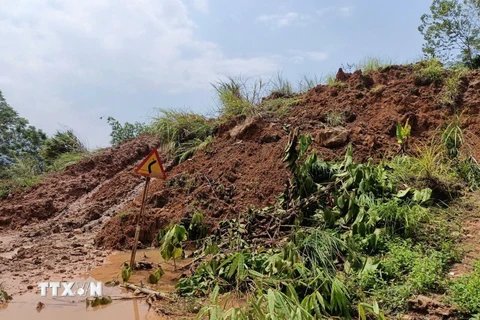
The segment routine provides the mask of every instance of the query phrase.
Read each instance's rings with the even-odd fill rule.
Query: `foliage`
[[[457,159],[460,155],[460,149],[464,142],[464,137],[463,132],[460,126],[460,121],[458,116],[455,116],[454,120],[450,123],[448,125],[442,134],[442,141],[446,151],[447,155],[450,159]]]
[[[87,150],[85,146],[72,130],[68,130],[64,131],[58,131],[51,137],[46,140],[43,147],[41,153],[43,157],[47,162],[51,163],[57,159],[62,155],[68,153],[73,153],[77,154],[86,152]]]
[[[337,81],[335,75],[331,74],[332,75],[327,76],[326,83],[326,85],[331,86],[338,87],[336,88],[342,89],[346,87],[346,85],[345,83],[341,81]]]
[[[350,318],[355,309],[360,318],[372,317],[386,319],[380,307],[388,311],[405,310],[406,302],[412,295],[427,292],[443,292],[445,288],[444,274],[455,255],[451,245],[446,244],[448,231],[426,229],[430,216],[428,208],[431,204],[432,189],[416,189],[404,183],[399,187],[396,174],[392,174],[393,167],[385,163],[355,163],[350,145],[342,162],[326,162],[320,159],[315,152],[308,153],[312,137],[299,135],[296,129],[291,132],[283,160],[293,175],[285,192],[278,200],[274,207],[247,213],[237,219],[219,224],[221,229],[229,230],[227,234],[209,237],[217,240],[219,252],[199,264],[192,276],[180,279],[176,287],[178,294],[188,296],[215,295],[231,291],[252,293],[251,297],[245,306],[224,310],[217,301],[204,308],[199,316],[208,316],[212,319],[249,319],[280,318],[319,319],[327,317]],[[263,248],[250,238],[257,228],[264,229],[254,222],[259,216],[270,217],[275,221],[283,221],[279,228],[290,230],[271,248]],[[415,239],[422,239],[428,234],[439,239],[433,243],[417,243]]]
[[[322,82],[322,77],[320,77],[320,78],[315,75],[311,76],[307,74],[306,74],[301,77],[301,78],[298,83],[298,91],[299,93],[303,93],[308,91],[321,84]]]
[[[246,115],[252,113],[261,100],[265,95],[268,85],[261,79],[251,79],[239,77],[229,77],[225,80],[220,80],[216,83],[212,85],[217,93],[219,101],[219,111],[221,116],[228,118],[240,115]],[[277,84],[280,89],[284,90],[288,89],[289,83],[284,80],[280,77],[281,82]]]
[[[42,174],[42,165],[36,157],[32,156],[25,156],[21,158],[15,158],[13,163],[5,171],[5,175],[9,178],[8,182],[13,190],[15,190],[23,188],[27,188],[41,181],[42,179],[41,172]]]
[[[443,65],[439,60],[433,58],[431,59],[422,61],[418,63],[416,67],[417,69],[414,76],[415,78],[415,83],[418,85],[427,85],[432,84],[439,85],[442,81],[442,76],[444,72]]]
[[[202,239],[206,237],[207,233],[207,227],[204,221],[204,216],[199,210],[192,215],[192,218],[189,225],[188,232],[190,239],[195,240]]]
[[[332,110],[326,113],[326,121],[328,125],[333,127],[340,126],[344,125],[346,121],[345,113],[341,111],[338,111]]]
[[[18,159],[22,162],[24,157],[30,159],[24,161],[29,161],[32,159],[36,159],[40,163],[40,151],[44,142],[47,137],[43,132],[30,125],[27,120],[18,116],[18,113],[7,103],[0,90],[0,179],[6,177],[6,172],[4,171]]]
[[[462,79],[465,74],[463,70],[458,70],[460,71],[455,71],[448,77],[444,80],[445,86],[440,96],[440,100],[442,104],[455,110],[458,106],[461,99],[462,89]]]
[[[376,71],[389,66],[392,65],[392,60],[373,56],[369,56],[367,57],[366,57],[357,64],[357,68],[361,70],[364,74],[368,74],[369,72]]]
[[[423,52],[430,57],[440,58],[445,61],[451,60],[452,53],[459,53],[464,64],[470,68],[474,66],[480,50],[480,3],[475,0],[433,0],[430,8],[431,14],[424,14],[421,18],[422,24],[418,27],[423,36],[426,43],[423,46]]]
[[[111,139],[110,143],[114,146],[118,145],[124,141],[135,138],[147,130],[147,126],[145,124],[138,122],[132,123],[126,122],[122,125],[119,121],[114,118],[110,116],[107,118],[107,122],[111,127],[111,131],[110,135]]]
[[[148,131],[158,138],[163,148],[165,148],[171,158],[180,163],[191,157],[196,152],[208,146],[213,140],[212,136],[215,128],[215,124],[204,116],[189,112],[170,110],[164,110],[160,109],[158,117],[154,117]]]
[[[456,304],[462,310],[471,314],[476,313],[480,313],[480,262],[477,262],[472,272],[456,279],[450,287],[450,295],[452,302]]]
[[[288,116],[292,108],[302,102],[302,99],[297,97],[292,97],[290,98],[282,98],[268,99],[264,99],[259,107],[260,112],[268,113],[272,113],[278,117],[284,117]]]
[[[148,280],[147,278],[148,283],[153,284],[157,284],[158,282],[163,276],[165,272],[161,267],[160,265],[154,272],[149,275]]]
[[[403,126],[399,123],[397,123],[396,128],[396,133],[397,139],[402,151],[405,151],[406,146],[411,133],[411,127],[409,123],[408,124],[409,120],[408,118],[406,122]]]
[[[187,240],[187,232],[184,226],[178,225],[173,225],[167,232],[163,238],[161,242],[160,252],[162,257],[166,262],[173,258],[175,267],[176,269],[176,259],[182,257],[183,252],[182,243]]]
[[[60,172],[62,171],[69,166],[74,164],[80,161],[88,156],[88,153],[84,152],[81,153],[77,152],[70,152],[68,153],[64,153],[62,154],[57,158],[47,167],[47,171],[50,172]]]
[[[101,297],[96,297],[92,299],[86,299],[86,306],[96,307],[103,305],[107,305],[111,303],[112,302],[112,298],[108,296],[105,296]]]
[[[132,273],[132,268],[125,262],[122,267],[121,271],[121,275],[123,282],[127,282],[129,279]]]
[[[272,95],[278,97],[282,97],[287,98],[293,96],[294,94],[293,88],[290,82],[284,78],[282,74],[279,71],[270,81],[272,89],[271,94]]]

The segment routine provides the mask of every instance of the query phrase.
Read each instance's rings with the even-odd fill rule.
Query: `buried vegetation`
[[[360,163],[354,162],[352,147],[348,148],[343,162],[324,162],[310,146],[312,139],[293,130],[283,158],[292,175],[286,190],[273,206],[260,209],[250,209],[233,219],[223,221],[214,232],[203,237],[190,243],[196,245],[191,273],[181,278],[176,286],[176,295],[208,302],[199,312],[198,318],[221,319],[277,319],[372,318],[384,319],[407,313],[417,295],[444,295],[438,303],[452,307],[448,316],[473,315],[480,310],[475,284],[478,279],[478,267],[472,274],[455,280],[448,276],[450,268],[461,259],[461,253],[456,244],[458,240],[458,212],[463,211],[458,194],[436,189],[460,183],[466,191],[471,182],[459,167],[468,157],[454,148],[460,148],[461,143],[454,145],[445,136],[452,130],[450,125],[443,136],[444,145],[428,150],[420,150],[417,155],[403,154],[389,161]],[[187,243],[185,230],[194,230],[193,224],[202,224],[199,217],[183,227],[176,225],[160,233],[165,235],[160,242],[162,253],[181,255],[181,247]],[[246,301],[239,306],[225,307],[230,296]],[[175,245],[172,241],[172,235],[181,233]],[[428,314],[435,316],[435,310],[424,310]],[[427,181],[442,181],[434,186]],[[435,161],[431,167],[426,161]]]

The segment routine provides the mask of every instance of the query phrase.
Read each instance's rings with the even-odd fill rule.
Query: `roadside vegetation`
[[[471,156],[462,153],[461,132],[452,133],[454,124],[449,124],[434,145],[421,146],[417,151],[399,155],[390,161],[358,163],[353,160],[353,149],[349,147],[342,162],[324,162],[311,147],[311,138],[292,130],[283,160],[292,174],[288,188],[271,207],[247,210],[234,219],[223,221],[213,235],[203,232],[200,238],[195,236],[196,245],[194,270],[190,276],[179,279],[175,292],[180,296],[209,301],[198,313],[198,318],[221,319],[323,319],[328,317],[385,319],[408,312],[408,301],[419,294],[438,294],[446,296],[445,303],[454,304],[463,315],[477,313],[480,307],[477,297],[478,267],[471,275],[452,280],[448,275],[450,267],[461,260],[461,253],[457,247],[459,224],[457,212],[464,210],[460,193],[452,192],[459,184],[465,189],[472,182],[460,169],[460,163]],[[199,216],[186,225],[174,225],[160,232],[158,239],[163,255],[168,247],[168,259],[175,254],[180,257],[187,238],[194,237],[194,224],[202,224]],[[225,301],[240,298],[247,302],[237,307],[225,307]],[[179,236],[172,242],[174,233]]]

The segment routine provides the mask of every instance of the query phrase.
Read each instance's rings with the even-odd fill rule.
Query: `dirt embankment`
[[[347,143],[352,143],[356,158],[361,161],[371,157],[378,159],[398,152],[395,130],[397,122],[405,123],[408,118],[412,128],[412,143],[429,140],[443,123],[452,119],[452,110],[440,105],[439,97],[445,88],[441,85],[417,86],[415,82],[413,66],[394,66],[365,75],[360,72],[341,75],[344,86],[319,86],[298,97],[298,104],[284,117],[267,116],[254,119],[237,118],[221,126],[213,143],[184,163],[169,169],[167,181],[155,180],[151,186],[140,239],[145,246],[151,243],[159,229],[171,223],[186,220],[196,211],[201,211],[210,227],[227,217],[233,217],[250,206],[262,207],[273,203],[277,195],[283,191],[285,182],[289,175],[281,159],[290,128],[298,127],[301,133],[311,134],[314,139],[314,147],[324,159],[343,158]],[[55,175],[36,186],[0,202],[0,224],[9,229],[17,229],[26,224],[61,217],[61,231],[95,229],[95,245],[102,248],[127,248],[131,246],[134,230],[132,213],[139,211],[143,178],[133,175],[133,168],[155,145],[155,141],[146,137],[141,137],[68,168],[64,173]],[[473,147],[473,154],[480,159],[480,121],[477,115],[480,107],[480,72],[470,72],[462,81],[462,93],[459,106],[467,140]],[[333,111],[344,114],[345,123],[335,127],[329,126],[327,113]]]
[[[169,174],[167,182],[155,181],[151,189],[140,239],[145,244],[150,244],[160,228],[170,223],[188,219],[195,211],[201,211],[211,226],[228,217],[232,217],[251,206],[261,207],[271,204],[282,190],[289,174],[281,161],[282,153],[287,141],[289,128],[299,127],[301,132],[311,134],[314,139],[314,146],[324,159],[342,158],[348,143],[352,143],[357,160],[366,160],[370,157],[377,159],[394,155],[399,150],[395,129],[398,122],[405,123],[408,118],[412,128],[412,143],[425,142],[438,134],[441,126],[452,119],[452,110],[441,105],[439,97],[445,89],[442,85],[419,86],[415,84],[414,67],[394,66],[379,72],[372,72],[366,76],[359,72],[348,74],[343,78],[344,86],[319,86],[299,97],[299,104],[292,109],[288,116],[283,118],[267,116],[262,119],[236,119],[222,126],[215,142],[204,151],[199,153],[191,160],[174,168]],[[471,72],[463,80],[463,93],[459,103],[467,141],[473,148],[474,155],[480,157],[479,137],[480,120],[477,116],[480,105],[480,72]],[[130,248],[134,230],[132,225],[133,215],[127,214],[110,219],[96,239],[96,244],[110,248]],[[345,121],[343,125],[335,127],[328,125],[327,114],[332,111],[343,113]],[[128,212],[139,212],[140,196],[136,201],[124,209]]]

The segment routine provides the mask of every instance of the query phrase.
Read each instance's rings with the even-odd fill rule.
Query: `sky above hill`
[[[343,64],[354,63],[367,56],[377,56],[391,59],[399,64],[421,58],[422,37],[417,30],[421,15],[429,10],[430,0],[407,0],[401,1],[369,0],[330,1],[322,0],[247,0],[235,1],[213,0],[17,0],[0,0],[0,89],[11,106],[34,125],[51,134],[58,129],[72,128],[92,148],[108,145],[110,128],[104,119],[110,115],[122,122],[147,121],[156,114],[156,108],[179,108],[212,115],[217,108],[211,83],[226,76],[263,77],[267,79],[278,72],[295,84],[303,74],[322,76],[335,71]]]

